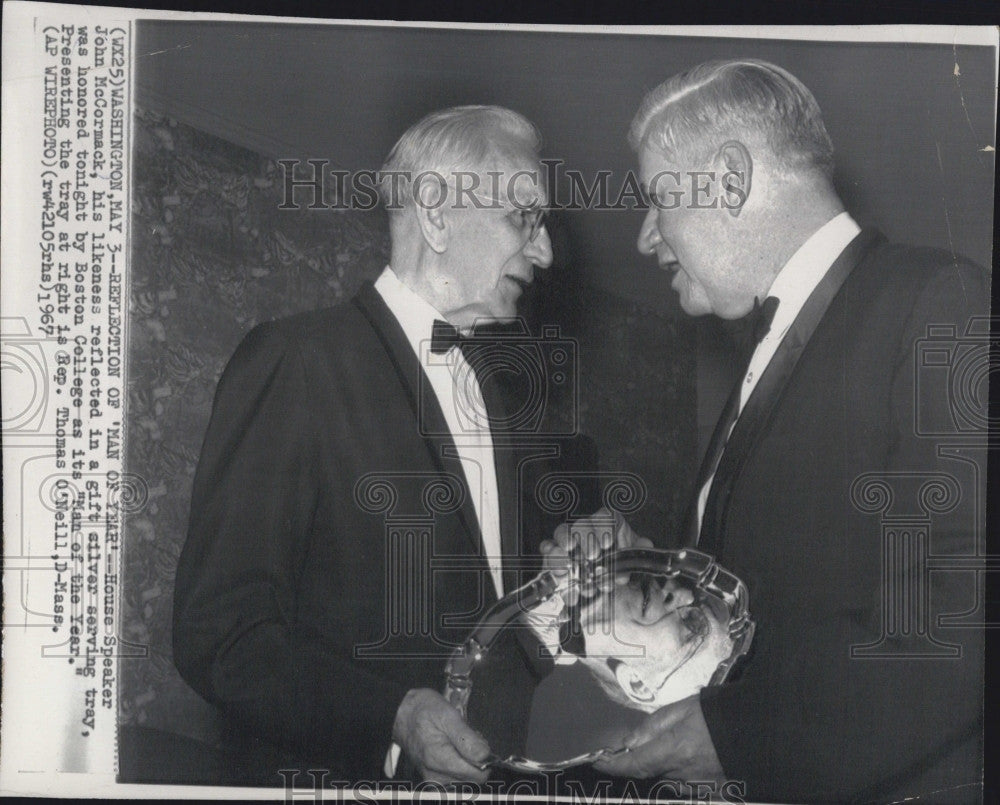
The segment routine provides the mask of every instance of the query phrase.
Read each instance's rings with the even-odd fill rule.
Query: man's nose
[[[647,212],[643,220],[638,237],[637,246],[640,253],[646,255],[650,255],[654,254],[656,246],[662,241],[657,225],[657,215],[658,211],[655,206],[651,206]]]
[[[534,240],[529,240],[525,245],[523,252],[533,265],[544,269],[551,265],[553,257],[551,240],[544,224],[538,231]]]

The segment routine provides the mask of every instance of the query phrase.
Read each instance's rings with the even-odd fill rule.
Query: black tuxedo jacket
[[[979,383],[963,349],[969,317],[988,313],[989,279],[980,268],[941,252],[888,245],[877,233],[862,232],[832,267],[820,306],[812,296],[760,380],[732,432],[713,484],[699,545],[747,583],[757,629],[751,654],[737,680],[702,692],[702,708],[727,778],[745,782],[748,800],[806,802],[887,801],[935,792],[946,801],[977,801],[980,795],[983,667],[981,628],[942,628],[937,616],[967,612],[965,623],[976,623],[977,573],[948,567],[948,557],[975,555],[984,528],[985,432],[978,433],[980,475],[966,461],[949,459],[947,445],[970,443],[955,413],[958,395]],[[952,435],[929,436],[931,422],[952,422]],[[934,359],[918,342],[929,337],[928,325],[945,326],[932,331]],[[966,373],[950,386],[942,377]],[[986,366],[981,343],[979,370]]]
[[[481,539],[471,494],[438,403],[402,330],[370,283],[348,304],[257,326],[240,345],[221,378],[194,485],[190,529],[177,571],[173,639],[175,664],[193,689],[221,708],[240,735],[268,751],[273,767],[300,762],[331,770],[330,780],[380,779],[396,710],[406,691],[419,686],[442,690],[446,658],[496,596],[481,549]],[[520,502],[516,451],[495,433],[506,591],[518,584],[511,558],[538,548],[519,544],[519,533],[531,530]],[[497,717],[507,721],[511,750],[527,720],[531,684],[526,667],[514,662],[496,669],[508,679],[507,699]]]

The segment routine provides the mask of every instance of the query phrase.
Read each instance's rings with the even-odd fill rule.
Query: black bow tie
[[[467,337],[462,336],[456,328],[447,322],[440,320],[434,320],[432,328],[432,334],[430,350],[435,354],[443,354],[453,347],[458,346],[460,349]]]
[[[731,327],[734,340],[744,363],[748,364],[757,346],[770,331],[772,322],[780,301],[777,297],[769,296],[761,303],[758,297],[754,297],[754,305],[752,310],[742,318],[732,322]]]

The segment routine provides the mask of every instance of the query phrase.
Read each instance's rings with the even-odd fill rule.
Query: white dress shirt
[[[496,470],[492,437],[481,391],[475,374],[459,348],[453,347],[445,354],[435,354],[430,351],[433,322],[437,319],[444,321],[445,317],[430,304],[403,284],[388,265],[374,284],[376,289],[400,324],[432,387],[456,447],[479,523],[484,550],[498,598],[503,596],[502,573],[502,558]]]
[[[492,438],[479,385],[474,372],[459,348],[453,347],[441,356],[430,351],[433,323],[437,319],[446,321],[445,317],[430,304],[403,284],[388,265],[373,285],[401,326],[434,392],[457,450],[480,527],[483,547],[498,598],[503,597],[501,544],[496,471]],[[394,777],[402,749],[394,742],[387,751],[383,770],[387,778]]]
[[[776,297],[779,301],[770,330],[755,349],[742,382],[739,409],[741,413],[778,347],[807,300],[842,252],[861,230],[858,225],[847,212],[842,212],[817,230],[793,255],[775,278],[766,296]],[[709,493],[714,479],[714,472],[699,492],[698,505],[698,527],[700,531]]]

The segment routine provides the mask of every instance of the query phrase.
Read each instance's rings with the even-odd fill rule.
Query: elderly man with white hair
[[[467,106],[432,113],[405,133],[388,157],[382,188],[390,215],[391,261],[378,279],[341,306],[259,325],[246,337],[222,375],[194,484],[190,528],[176,577],[173,658],[186,681],[220,710],[242,741],[257,751],[273,785],[279,768],[326,768],[329,780],[375,780],[394,774],[437,781],[486,780],[483,761],[492,749],[441,696],[444,662],[480,613],[517,584],[505,557],[520,555],[516,465],[491,428],[496,413],[462,342],[477,322],[511,318],[536,266],[547,267],[553,256],[544,222],[545,192],[539,180],[539,134],[520,114],[499,107]],[[530,690],[529,671],[515,663],[509,670],[511,732],[521,728],[517,690]]]

